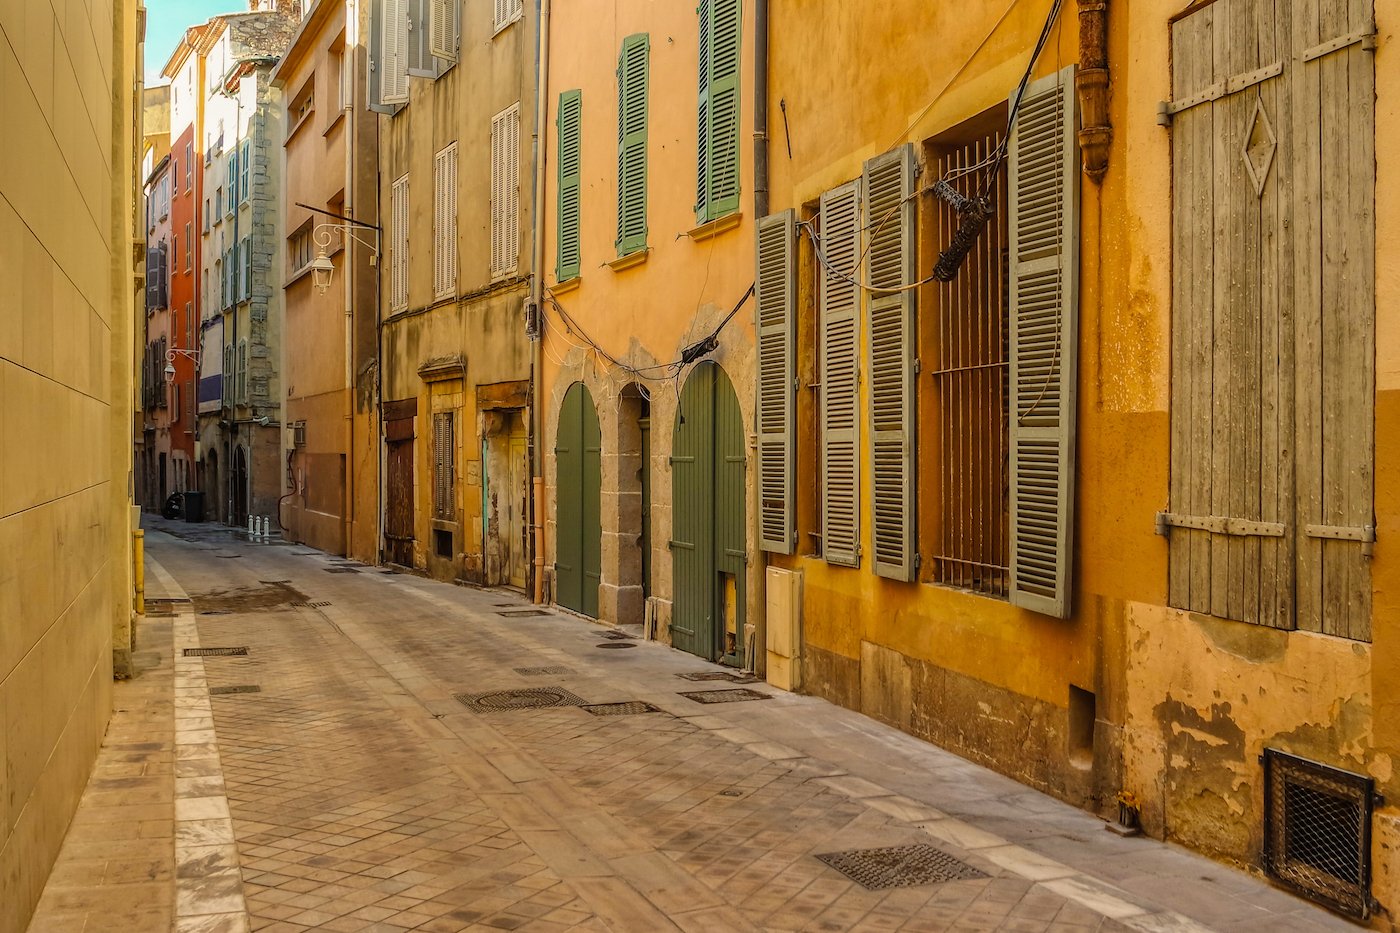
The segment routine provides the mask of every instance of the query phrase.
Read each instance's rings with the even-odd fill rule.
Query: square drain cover
[[[556,687],[537,687],[469,694],[455,695],[455,699],[477,713],[586,705],[582,698],[565,689]]]
[[[234,656],[248,656],[248,650],[246,646],[235,647],[187,648],[183,649],[184,656],[191,657]]]
[[[772,695],[745,688],[683,692],[679,694],[697,703],[712,704],[772,699]]]
[[[620,716],[662,712],[659,708],[642,701],[624,701],[620,702],[597,704],[585,704],[582,708],[589,713],[596,716]]]
[[[818,859],[870,890],[875,890],[985,878],[986,874],[934,846],[922,844],[857,850],[816,855]]]
[[[527,676],[552,675],[565,675],[573,673],[571,669],[561,666],[544,666],[540,667],[523,667],[514,669],[515,673]]]
[[[358,573],[359,569],[352,567],[329,567],[324,570],[329,573]]]
[[[503,611],[499,611],[497,614],[503,617],[511,618],[538,617],[549,616],[548,612],[537,609],[523,609],[525,610]]]
[[[257,685],[232,685],[234,686],[211,687],[209,691],[210,696],[256,693],[261,693],[261,688]]]

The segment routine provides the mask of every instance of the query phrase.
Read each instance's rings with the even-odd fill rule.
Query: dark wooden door
[[[385,557],[389,562],[407,566],[413,566],[414,524],[414,449],[413,418],[386,422],[387,459],[387,494],[385,524]]]

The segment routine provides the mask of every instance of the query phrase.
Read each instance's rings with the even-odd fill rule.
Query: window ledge
[[[610,261],[606,263],[614,272],[618,272],[641,265],[646,262],[651,251],[650,246]]]
[[[737,211],[699,225],[686,232],[686,236],[692,240],[698,242],[709,239],[736,228],[741,224],[743,214]]]
[[[315,113],[314,108],[301,117],[293,128],[288,132],[283,146],[290,144],[293,139],[310,120]]]
[[[339,126],[344,122],[346,112],[344,108],[340,108],[335,112],[336,114],[329,122],[322,133],[323,137],[327,137]]]
[[[312,264],[308,262],[290,275],[283,285],[284,290],[291,287],[295,283],[299,281],[309,274],[312,270]]]
[[[548,286],[550,293],[557,295],[564,294],[575,290],[581,285],[581,276],[577,275],[573,277],[550,286]]]
[[[492,37],[494,39],[515,23],[523,19],[523,4],[522,9],[513,14],[511,17],[499,24],[494,26]]]

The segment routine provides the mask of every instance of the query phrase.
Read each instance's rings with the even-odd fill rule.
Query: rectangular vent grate
[[[183,649],[184,656],[189,657],[239,656],[248,656],[248,650],[246,646],[235,647],[187,648]]]
[[[543,666],[539,667],[523,667],[514,669],[515,673],[526,676],[555,675],[567,675],[573,673],[571,669],[561,666]]]
[[[936,847],[924,843],[883,848],[866,849],[815,855],[818,859],[870,890],[875,890],[986,878],[986,874]]]
[[[751,674],[723,672],[690,672],[675,674],[679,678],[694,682],[725,682],[739,684],[760,683],[759,679]]]
[[[475,712],[482,713],[585,705],[585,700],[569,691],[559,687],[536,687],[471,694],[454,695],[457,700]]]
[[[209,694],[213,696],[257,693],[261,693],[261,688],[257,685],[234,685],[232,686],[210,687]]]
[[[1265,869],[1272,877],[1315,901],[1356,919],[1367,919],[1371,913],[1370,878],[1371,819],[1374,802],[1374,781],[1367,776],[1350,773],[1273,749],[1266,749],[1263,756],[1265,777]]]
[[[299,602],[291,603],[290,605],[295,608],[323,608],[331,605],[331,601],[314,601],[310,602]]]
[[[620,702],[583,705],[582,709],[595,716],[620,716],[662,712],[659,708],[643,701],[624,701]]]
[[[772,699],[772,695],[745,688],[682,692],[678,694],[695,702],[705,704],[712,704]]]

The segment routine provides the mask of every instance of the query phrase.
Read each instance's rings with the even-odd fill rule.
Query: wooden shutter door
[[[648,91],[649,41],[647,34],[639,34],[624,38],[617,71],[618,91],[618,111],[617,228],[616,245],[619,257],[646,248]]]
[[[861,248],[860,235],[859,182],[853,181],[825,193],[820,200],[822,267],[819,271],[820,397],[820,468],[822,487],[822,548],[827,563],[855,567],[860,563],[859,475],[860,425],[858,398],[859,350],[859,289],[852,281],[859,273]]]
[[[1018,606],[1063,619],[1070,613],[1071,597],[1079,252],[1079,167],[1073,65],[1028,86],[1009,145],[1010,315],[1010,391],[1012,399],[1009,433],[1010,467],[1010,602]]]
[[[559,176],[558,229],[556,280],[562,282],[580,275],[581,255],[580,240],[581,202],[581,91],[573,90],[561,94],[557,119]]]
[[[914,292],[906,288],[916,279],[916,260],[913,195],[915,168],[911,144],[866,163],[864,175],[864,226],[869,232],[868,263],[870,291],[867,309],[872,529],[875,573],[905,582],[916,579],[917,561],[914,536],[916,527],[915,466],[914,346],[915,342]]]
[[[757,232],[756,289],[757,316],[759,473],[760,547],[769,552],[791,554],[795,543],[794,514],[794,412],[795,372],[794,343],[796,295],[795,255],[796,247],[795,212],[788,210],[759,220]]]

